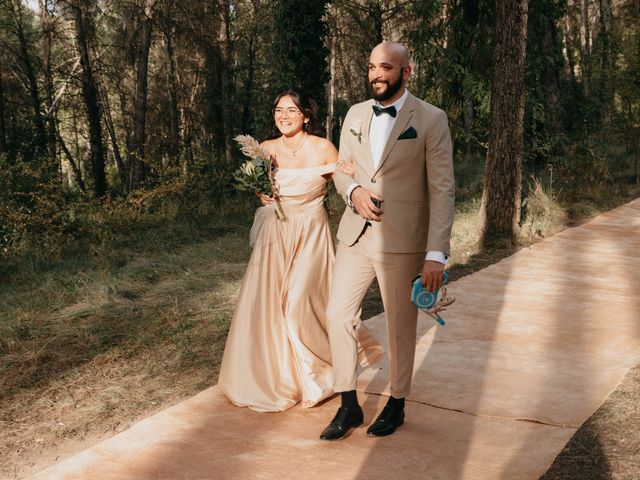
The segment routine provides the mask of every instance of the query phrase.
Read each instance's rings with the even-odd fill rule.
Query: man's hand
[[[429,292],[433,292],[442,285],[444,278],[443,274],[445,265],[437,261],[425,260],[421,275],[421,282],[424,288]]]
[[[382,198],[374,193],[367,190],[362,187],[356,187],[351,194],[351,201],[359,214],[365,219],[379,222],[381,219],[382,210],[376,206],[372,201],[372,198],[382,202]]]

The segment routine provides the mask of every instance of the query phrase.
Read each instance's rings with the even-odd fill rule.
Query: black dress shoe
[[[367,430],[367,434],[370,436],[386,436],[394,433],[397,428],[404,423],[404,410],[403,406],[399,406],[387,405],[375,421]]]
[[[360,408],[356,410],[351,408],[341,406],[338,410],[334,418],[321,434],[319,439],[326,440],[334,440],[342,438],[345,436],[349,429],[359,426],[363,423],[363,414]]]

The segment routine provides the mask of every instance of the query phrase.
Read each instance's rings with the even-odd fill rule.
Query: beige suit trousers
[[[334,376],[334,392],[356,390],[357,346],[355,329],[364,297],[374,278],[378,279],[387,322],[388,350],[390,357],[390,394],[397,398],[406,397],[410,391],[416,343],[417,310],[410,300],[411,282],[420,272],[424,263],[424,253],[382,253],[372,248],[372,229],[380,226],[374,223],[366,228],[355,244],[350,247],[339,241],[335,259],[327,315]]]

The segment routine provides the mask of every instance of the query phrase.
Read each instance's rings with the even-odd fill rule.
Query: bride
[[[252,232],[253,251],[242,284],[237,305],[230,328],[219,374],[218,385],[232,403],[259,411],[282,411],[300,402],[305,407],[312,406],[333,394],[332,370],[325,314],[334,257],[334,246],[324,202],[327,190],[327,183],[336,167],[338,152],[331,142],[314,134],[314,108],[309,98],[297,89],[289,89],[278,95],[273,104],[273,136],[261,144],[274,157],[275,175],[279,200],[285,219],[281,220],[275,215],[275,199],[260,195],[264,207],[259,209]],[[381,348],[363,327],[358,319],[354,319],[355,331],[360,345],[360,360],[363,365],[372,363],[381,356]],[[345,173],[352,174],[352,167],[347,165],[338,167]]]

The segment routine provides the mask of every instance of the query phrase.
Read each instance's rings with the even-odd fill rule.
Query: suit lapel
[[[367,104],[362,120],[362,132],[363,144],[365,152],[365,156],[363,162],[363,166],[370,176],[374,171],[374,167],[371,152],[369,132],[373,113],[372,106],[375,102],[371,99]]]
[[[399,112],[398,117],[390,134],[382,154],[380,162],[374,174],[377,174],[387,160],[391,151],[398,140],[398,138],[405,129],[414,112],[416,100],[413,95],[409,94],[403,106]]]

